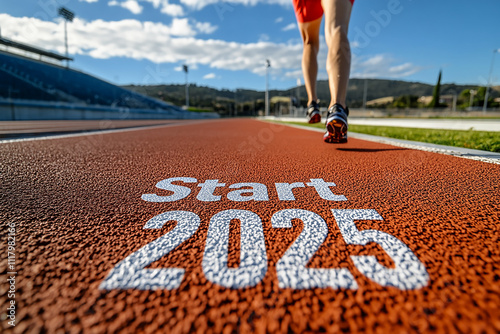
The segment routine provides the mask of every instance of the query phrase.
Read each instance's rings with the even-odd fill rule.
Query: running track
[[[181,333],[280,332],[429,332],[498,333],[500,329],[500,232],[500,165],[352,139],[345,145],[324,144],[319,133],[253,120],[188,121],[147,129],[53,139],[1,143],[1,261],[2,273],[15,271],[15,298],[8,297],[9,285],[2,279],[0,299],[3,330],[21,332],[147,332]],[[8,235],[15,235],[15,264],[6,260]],[[7,305],[15,300],[15,328],[9,325]]]

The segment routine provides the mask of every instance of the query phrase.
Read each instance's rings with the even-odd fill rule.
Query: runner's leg
[[[337,103],[341,104],[344,108],[346,105],[346,95],[350,72],[351,55],[349,42],[347,36],[349,23],[352,7],[352,3],[348,0],[322,0],[322,5],[325,17],[325,36],[328,47],[327,63],[326,65],[329,81],[329,85],[331,96],[330,107]]]
[[[299,29],[303,40],[303,46],[302,67],[306,90],[308,97],[308,101],[307,105],[310,105],[313,101],[317,101],[316,83],[318,68],[317,55],[319,51],[319,34],[322,17],[310,22],[298,22]]]

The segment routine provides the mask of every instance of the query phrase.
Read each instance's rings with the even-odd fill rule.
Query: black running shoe
[[[350,111],[346,108],[345,109],[339,104],[334,104],[328,111],[326,123],[326,132],[323,138],[324,141],[328,143],[347,143],[347,138],[348,124],[347,119]]]
[[[316,101],[314,101],[308,106],[307,111],[307,115],[308,123],[311,124],[321,122],[321,116],[319,108],[319,106]]]

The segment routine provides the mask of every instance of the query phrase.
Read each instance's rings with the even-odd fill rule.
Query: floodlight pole
[[[266,83],[265,102],[265,116],[269,116],[269,83],[268,85],[269,77],[269,72],[270,62],[267,58],[266,61]]]
[[[364,83],[363,101],[363,110],[366,110],[367,96],[367,78],[365,78]]]
[[[297,78],[297,104],[298,106],[302,105],[300,103],[300,93],[301,79],[299,78]],[[295,106],[295,111],[294,116],[297,117],[298,108],[296,107]]]
[[[489,76],[486,88],[485,97],[485,99],[483,105],[483,113],[486,113],[489,95],[489,90],[491,85],[491,81],[493,70],[494,65],[495,55],[497,52],[500,52],[500,49],[495,49],[494,51],[493,49],[493,54],[490,69]]]
[[[68,46],[67,31],[67,21],[65,18],[64,22],[65,36],[65,52],[66,58],[69,58]],[[67,65],[68,69],[69,67],[69,59],[66,59]]]
[[[472,112],[473,102],[474,96],[477,92],[476,90],[470,89],[469,91],[470,95],[470,99],[469,108]]]
[[[63,7],[60,7],[58,11],[59,16],[63,17],[64,19],[65,40],[65,44],[66,56],[67,67],[69,67],[69,55],[68,48],[67,29],[67,23],[68,21],[72,22],[74,18],[74,13]]]
[[[186,81],[185,86],[186,104],[186,108],[190,107],[189,106],[189,92],[188,75],[188,67],[187,65],[183,65],[183,67],[185,74]]]

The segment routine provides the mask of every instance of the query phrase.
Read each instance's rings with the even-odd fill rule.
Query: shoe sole
[[[333,120],[328,123],[327,123],[326,127],[329,134],[328,138],[324,138],[324,141],[328,143],[346,143],[347,141],[347,126],[345,122],[339,119],[333,119]]]
[[[318,112],[317,114],[314,114],[308,121],[309,124],[313,124],[321,122],[321,116]]]

